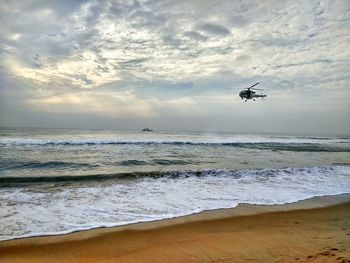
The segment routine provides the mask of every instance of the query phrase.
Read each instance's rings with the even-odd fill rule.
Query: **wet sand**
[[[0,242],[0,263],[13,262],[344,262],[350,262],[350,195],[318,197],[292,204],[264,206],[240,204],[237,208],[215,210],[178,218],[147,223],[132,224],[127,226],[83,231],[65,235],[27,238]]]

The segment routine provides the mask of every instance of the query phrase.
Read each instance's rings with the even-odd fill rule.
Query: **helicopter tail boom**
[[[254,97],[260,98],[258,97],[262,98],[266,97],[266,94],[254,94],[253,98]]]

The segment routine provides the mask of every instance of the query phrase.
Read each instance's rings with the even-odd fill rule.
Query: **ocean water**
[[[61,234],[79,230],[107,226],[113,226],[175,217],[211,209],[234,207],[240,203],[261,204],[279,204],[288,203],[316,196],[350,193],[350,136],[332,136],[252,135],[229,133],[172,132],[104,131],[90,131],[63,129],[9,129],[1,128],[0,136],[0,240],[4,240],[27,236]]]

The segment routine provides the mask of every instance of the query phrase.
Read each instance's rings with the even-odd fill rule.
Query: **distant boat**
[[[147,128],[149,127],[145,127],[145,128],[141,130],[144,132],[151,132],[154,130]]]

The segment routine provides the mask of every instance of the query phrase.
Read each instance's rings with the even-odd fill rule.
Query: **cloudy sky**
[[[162,1],[89,1],[67,0],[54,1],[34,0],[10,1],[0,0],[0,126],[65,127],[115,129],[139,129],[147,125],[158,130],[200,130],[204,131],[227,130],[246,132],[281,132],[350,134],[350,4],[349,0],[267,1],[184,0]],[[244,102],[237,96],[240,90],[259,81],[268,97],[265,101]]]

